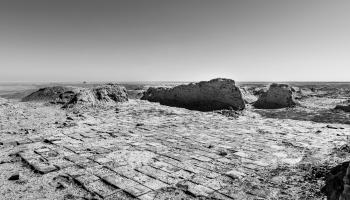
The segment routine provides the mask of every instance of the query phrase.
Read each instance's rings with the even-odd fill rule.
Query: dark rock
[[[7,179],[13,181],[15,180],[19,180],[19,173],[16,173],[12,175]]]
[[[321,192],[325,194],[327,196],[327,200],[340,200],[350,199],[350,193],[348,189],[350,184],[349,182],[350,174],[348,171],[347,173],[349,166],[349,162],[345,162],[331,169],[329,173],[326,176],[325,186],[321,189]]]
[[[333,109],[337,110],[341,110],[345,112],[350,112],[350,105],[338,105]]]
[[[292,107],[296,105],[293,92],[291,87],[289,85],[285,84],[280,84],[274,83],[272,84],[271,84],[267,92],[263,93],[255,103],[253,104],[255,108],[266,109],[275,109],[288,107]]]
[[[171,88],[150,88],[146,91],[141,99],[146,100],[153,102],[158,102],[161,104],[170,106],[181,107],[194,110],[207,111],[227,109],[241,110],[245,108],[245,104],[241,92],[238,87],[235,86],[235,81],[228,79],[214,79],[209,81],[204,81],[197,83],[193,83],[186,85],[181,85]]]

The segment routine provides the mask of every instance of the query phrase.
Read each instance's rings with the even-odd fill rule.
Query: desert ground
[[[297,101],[298,105],[292,108],[270,109],[257,109],[247,103],[245,109],[240,111],[214,111],[204,112],[163,105],[139,99],[140,93],[149,86],[145,84],[126,84],[130,100],[112,105],[62,109],[60,105],[41,102],[22,102],[20,99],[43,85],[18,86],[4,85],[1,95],[0,106],[0,199],[129,199],[149,200],[154,199],[318,199],[326,199],[325,194],[320,191],[325,184],[325,176],[331,168],[349,159],[350,113],[332,109],[337,105],[346,102],[350,97],[350,84],[328,83],[290,83],[299,89]],[[240,83],[239,86],[247,99],[257,98],[257,94],[253,92],[268,85],[268,83]]]

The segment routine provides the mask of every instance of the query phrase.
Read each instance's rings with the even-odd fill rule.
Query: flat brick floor
[[[270,176],[270,171],[282,166],[295,166],[305,161],[305,156],[312,151],[315,158],[328,155],[330,149],[342,142],[349,133],[349,125],[340,130],[332,130],[325,128],[325,124],[301,121],[289,120],[263,119],[252,112],[248,112],[238,119],[230,119],[219,114],[210,112],[206,113],[168,107],[142,101],[133,101],[119,105],[118,109],[104,108],[77,111],[68,113],[73,119],[56,124],[57,131],[34,135],[2,141],[3,146],[16,146],[21,148],[18,154],[22,161],[30,166],[33,171],[42,175],[54,172],[65,174],[73,179],[76,186],[105,199],[139,199],[144,200],[157,199],[158,192],[168,188],[175,188],[184,191],[194,198],[199,197],[222,199],[287,199],[299,192],[292,190],[288,194],[288,188],[298,187],[291,182],[284,184],[282,189],[275,177]],[[322,130],[321,134],[316,132]]]

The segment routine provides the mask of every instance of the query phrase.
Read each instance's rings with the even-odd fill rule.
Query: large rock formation
[[[327,174],[325,184],[321,191],[327,196],[327,200],[350,200],[350,173],[349,162],[345,162],[331,169],[329,173]]]
[[[171,88],[150,88],[146,91],[141,99],[146,100],[153,102],[158,102],[164,105],[172,106],[181,107],[194,110],[207,111],[225,109],[230,109],[241,110],[245,108],[245,104],[241,92],[238,87],[235,86],[234,80],[226,79],[221,79],[219,78],[208,81],[204,81],[197,83],[193,83],[186,85],[181,85]]]
[[[296,103],[294,99],[294,95],[292,90],[290,86],[286,84],[280,84],[274,83],[272,84],[271,84],[267,92],[262,93],[259,98],[254,104],[254,107],[262,109],[274,109],[287,107],[291,107],[296,105]]]
[[[73,106],[78,104],[81,105],[89,105],[106,104],[118,102],[123,102],[128,101],[128,97],[127,92],[125,88],[118,85],[112,84],[109,84],[100,86],[88,89],[84,89],[80,91],[75,95],[71,98],[71,100],[63,107],[68,107]]]
[[[35,101],[48,102],[58,104],[63,104],[63,107],[69,107],[77,105],[92,105],[105,104],[119,102],[123,102],[128,100],[128,96],[125,88],[115,84],[107,84],[92,88],[88,88],[70,87],[59,86],[43,88],[23,98],[22,101]]]

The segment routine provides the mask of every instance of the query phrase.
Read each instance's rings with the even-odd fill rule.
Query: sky
[[[1,0],[0,5],[0,82],[61,82],[84,81],[192,81],[207,80],[218,77],[229,78],[239,81],[350,81],[350,0],[164,0],[29,0]]]

